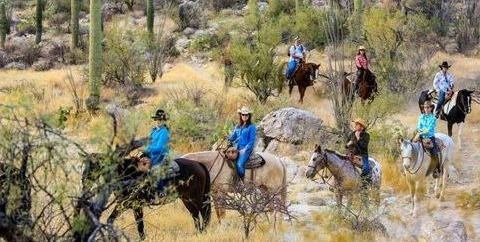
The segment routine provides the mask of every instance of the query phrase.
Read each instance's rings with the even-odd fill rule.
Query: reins
[[[423,164],[424,160],[424,152],[422,152],[422,155],[420,165],[416,168],[415,172],[411,172],[413,171],[409,168],[406,168],[406,171],[413,175],[418,173],[417,172],[419,171]],[[417,154],[417,159],[416,159],[414,164],[413,167],[415,167],[415,166],[418,162],[419,154]],[[409,144],[411,147],[413,151],[414,149],[414,148],[412,144],[410,143]],[[411,159],[411,157],[408,157],[402,156],[402,159],[408,158]],[[417,152],[420,153],[420,151]],[[422,148],[423,150],[423,147]]]

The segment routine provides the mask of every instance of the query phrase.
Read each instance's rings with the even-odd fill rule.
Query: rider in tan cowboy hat
[[[362,179],[363,185],[367,185],[371,180],[368,153],[368,146],[370,138],[369,134],[366,131],[367,123],[364,119],[360,118],[356,118],[356,119],[352,121],[354,130],[350,135],[349,140],[346,146],[351,151],[353,155],[358,155],[362,157],[363,166],[361,175]]]

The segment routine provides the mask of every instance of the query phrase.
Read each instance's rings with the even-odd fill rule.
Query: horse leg
[[[415,186],[414,181],[411,181],[411,180],[407,178],[407,183],[410,190],[410,201],[412,205],[411,210],[411,215],[413,215],[415,204],[414,198],[415,194]]]
[[[419,187],[420,183],[417,181],[415,181],[414,188],[414,195],[413,202],[414,200],[413,213],[413,217],[417,217],[418,211],[417,213],[418,205],[418,197],[419,193],[418,195]]]
[[[135,219],[137,226],[137,230],[139,234],[141,240],[145,240],[146,236],[145,235],[144,227],[143,214],[143,207],[137,207],[133,209]]]
[[[458,135],[457,133],[458,142],[460,149],[462,149],[462,145],[461,134],[462,134],[465,123],[463,122],[459,123],[458,124]]]
[[[199,217],[200,211],[188,198],[182,198],[182,200],[185,206],[190,213],[194,221],[194,223],[195,227],[198,232],[203,232],[203,229],[201,225]]]
[[[300,98],[299,103],[303,104],[303,99],[305,94],[306,88],[307,87],[302,86],[298,86],[300,95]]]
[[[341,215],[342,209],[342,203],[343,195],[340,191],[336,191],[336,196],[337,212],[340,216]]]
[[[446,184],[446,183],[448,176],[448,163],[446,162],[444,162],[442,166],[442,173],[441,191],[439,197],[440,201],[444,201],[445,200],[444,195]]]
[[[448,121],[447,125],[448,131],[448,136],[452,137],[452,132],[453,124],[455,123]]]
[[[225,217],[225,210],[221,208],[220,208],[217,206],[215,206],[215,210],[216,214],[219,224],[221,224],[221,220]]]
[[[291,95],[292,91],[294,86],[292,81],[289,81],[289,85],[288,83],[289,87],[289,95]]]

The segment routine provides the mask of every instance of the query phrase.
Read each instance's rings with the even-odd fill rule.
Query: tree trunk
[[[35,43],[38,44],[41,42],[42,34],[42,29],[43,11],[43,4],[42,0],[36,0],[36,38]]]
[[[147,0],[147,30],[153,37],[154,29],[153,31],[154,21],[154,1],[152,0]]]
[[[4,47],[5,42],[6,38],[8,25],[7,20],[6,14],[5,3],[4,2],[0,2],[0,47]]]
[[[101,10],[102,0],[90,0],[90,26],[89,49],[89,73],[90,91],[90,95],[87,101],[87,107],[89,111],[93,112],[97,110],[99,105],[100,99],[101,76],[102,72],[102,51],[103,53],[102,44],[101,17]]]
[[[79,39],[78,41],[79,35],[79,14],[80,4],[80,0],[71,0],[71,49],[77,48],[79,45]]]

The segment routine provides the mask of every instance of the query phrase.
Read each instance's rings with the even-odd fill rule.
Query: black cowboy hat
[[[444,67],[449,68],[453,65],[449,64],[447,61],[443,61],[445,62],[442,62],[442,64],[438,66],[441,68]]]
[[[152,119],[157,120],[165,120],[165,121],[167,120],[167,116],[165,111],[161,109],[158,109],[155,114],[155,115],[151,117]]]

